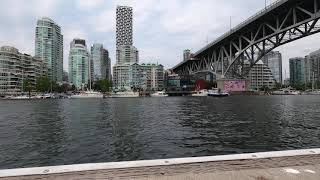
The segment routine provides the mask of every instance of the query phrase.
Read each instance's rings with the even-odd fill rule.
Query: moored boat
[[[151,97],[167,97],[170,95],[166,94],[167,93],[163,91],[159,91],[157,92],[156,92],[152,94],[151,93]]]
[[[192,96],[197,97],[204,97],[208,96],[208,90],[204,89],[203,90],[197,91],[195,91],[192,95]]]
[[[93,91],[86,91],[82,92],[78,94],[71,95],[71,98],[74,99],[78,99],[93,98],[102,98],[105,96],[102,93]]]
[[[129,91],[125,91],[127,92],[120,92],[112,93],[111,96],[108,97],[112,98],[136,98],[140,97],[139,93],[137,92]]]
[[[289,89],[281,89],[277,91],[273,91],[272,94],[275,95],[299,95],[300,93],[301,92]]]
[[[219,90],[209,90],[208,92],[208,96],[213,97],[226,97],[230,95],[230,94],[226,92],[222,92],[219,88]]]

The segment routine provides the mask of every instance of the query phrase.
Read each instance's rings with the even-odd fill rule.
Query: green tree
[[[31,92],[33,89],[33,87],[30,80],[28,79],[24,79],[23,82],[23,87],[22,88],[23,92],[28,92],[29,94],[29,96],[31,96]]]
[[[273,90],[278,90],[282,88],[282,84],[278,83],[276,83],[273,88]]]
[[[262,86],[260,89],[260,91],[269,92],[270,90],[271,89],[267,86]]]
[[[306,85],[302,83],[300,83],[295,85],[292,87],[296,90],[301,91],[305,91],[306,89]]]
[[[101,80],[100,80],[95,83],[94,88],[95,90],[103,92],[103,93],[111,91],[110,90],[110,89],[112,86],[111,82],[105,79]]]
[[[39,92],[46,92],[50,91],[51,87],[52,84],[50,79],[48,77],[44,76],[43,77],[39,77],[36,82],[36,90]]]

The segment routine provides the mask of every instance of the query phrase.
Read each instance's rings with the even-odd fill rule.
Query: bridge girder
[[[179,74],[193,74],[200,71],[214,72],[218,78],[243,78],[247,76],[251,68],[269,52],[280,46],[316,33],[320,32],[320,12],[319,8],[320,2],[319,0],[286,0],[283,4],[272,10],[266,10],[263,15],[241,29],[235,31],[231,30],[230,35],[226,37],[222,40],[196,54],[195,59],[185,62],[179,66],[175,67],[174,71]]]

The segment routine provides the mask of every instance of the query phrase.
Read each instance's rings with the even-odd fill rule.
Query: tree
[[[31,92],[33,89],[33,87],[30,80],[28,79],[24,79],[23,82],[23,87],[22,88],[23,92],[28,92],[29,94],[29,96],[31,96]]]
[[[108,92],[109,92],[111,87],[112,87],[111,82],[105,79],[101,80],[100,80],[95,83],[94,88],[96,90],[103,92],[103,93]]]
[[[260,91],[269,92],[270,90],[271,89],[267,86],[262,86],[260,89]]]
[[[275,83],[274,88],[273,86],[273,90],[278,90],[282,88],[282,84],[278,83]]]
[[[51,85],[52,85],[51,81],[48,77],[44,76],[43,77],[39,77],[36,82],[36,90],[39,92],[47,92],[51,89]]]

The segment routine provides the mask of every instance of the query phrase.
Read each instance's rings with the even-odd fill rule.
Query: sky
[[[0,13],[0,46],[8,45],[16,47],[23,53],[34,55],[34,41],[36,21],[42,17],[49,17],[61,26],[64,37],[64,69],[68,70],[68,61],[69,45],[73,38],[84,38],[90,47],[93,43],[102,43],[105,48],[109,50],[112,64],[115,64],[115,33],[116,29],[115,25],[116,9],[117,5],[132,6],[134,13],[133,27],[134,29],[134,45],[139,49],[140,59],[140,63],[156,63],[163,64],[167,69],[172,67],[182,61],[183,53],[183,49],[190,49],[194,52],[198,51],[208,43],[214,40],[230,29],[230,16],[232,28],[265,7],[265,0],[229,0],[225,1],[219,0],[1,0]],[[283,69],[289,73],[288,66],[288,59],[292,57],[304,56],[315,50],[320,49],[320,35],[318,34],[291,43],[277,48],[283,54]],[[267,4],[271,3],[275,0],[267,0]]]

